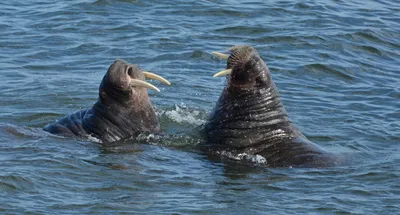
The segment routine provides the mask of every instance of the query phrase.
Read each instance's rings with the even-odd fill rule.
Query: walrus
[[[99,89],[99,94],[97,102],[89,109],[79,111],[66,116],[51,124],[48,125],[43,129],[51,133],[63,136],[94,137],[100,140],[104,143],[108,143],[127,138],[136,136],[142,133],[157,133],[161,129],[154,109],[152,105],[147,92],[147,88],[153,90],[160,91],[157,87],[145,81],[145,78],[158,80],[170,86],[170,82],[160,76],[153,73],[143,71],[136,65],[130,64],[123,60],[117,59],[108,69],[101,82]]]
[[[337,157],[333,154],[328,152],[306,138],[296,127],[291,121],[280,99],[280,95],[271,77],[270,71],[255,49],[250,46],[235,46],[230,49],[230,55],[217,52],[212,52],[215,55],[228,61],[226,69],[215,74],[214,77],[224,76],[227,75],[226,85],[213,110],[209,115],[204,127],[205,142],[204,146],[207,150],[214,151],[228,151],[238,155],[251,155],[264,157],[268,167],[319,167],[332,166],[338,163]]]

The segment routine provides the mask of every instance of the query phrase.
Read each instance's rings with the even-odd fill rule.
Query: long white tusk
[[[225,69],[227,70],[223,70],[213,75],[213,77],[218,77],[231,74],[232,70],[233,69]]]
[[[156,74],[149,72],[147,72],[143,71],[143,75],[144,73],[145,78],[157,80],[167,85],[171,85],[171,83],[169,81],[162,77]]]
[[[155,91],[160,92],[160,90],[156,87],[153,85],[147,82],[140,80],[135,79],[131,79],[131,81],[130,85],[133,87],[143,87],[148,88],[153,90],[157,90]]]
[[[229,57],[230,56],[219,52],[211,52],[212,54],[222,59],[227,60]]]

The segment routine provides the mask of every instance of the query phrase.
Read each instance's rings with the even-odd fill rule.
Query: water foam
[[[170,119],[178,123],[186,123],[194,125],[200,125],[204,123],[205,121],[202,117],[201,111],[190,109],[184,105],[175,105],[175,109],[173,110],[167,110],[162,112],[161,115],[164,115]]]
[[[245,161],[260,165],[266,165],[267,163],[267,162],[266,158],[262,156],[257,154],[255,155],[248,154],[246,153],[242,153],[236,154],[229,151],[221,151],[216,153],[224,157],[238,161]]]
[[[101,140],[96,137],[92,135],[88,135],[86,136],[88,140],[94,142],[99,143],[103,143],[102,140]]]

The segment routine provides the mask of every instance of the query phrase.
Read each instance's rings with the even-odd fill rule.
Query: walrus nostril
[[[127,75],[128,75],[132,78],[134,78],[133,70],[132,67],[128,66],[126,70]]]

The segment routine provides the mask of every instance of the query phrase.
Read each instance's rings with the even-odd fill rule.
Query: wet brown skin
[[[227,77],[227,83],[214,109],[210,114],[204,127],[204,135],[206,140],[205,149],[209,151],[229,151],[235,154],[245,153],[249,155],[262,155],[266,160],[269,167],[324,167],[337,165],[339,161],[338,157],[330,153],[308,140],[296,127],[290,120],[286,111],[280,100],[280,98],[277,88],[272,80],[269,69],[254,48],[250,46],[236,46],[231,49],[231,54],[228,59],[227,68],[233,70]]]
[[[117,140],[134,137],[141,133],[158,133],[160,128],[157,117],[149,98],[146,88],[140,87],[132,87],[130,84],[132,79],[144,80],[144,76],[142,70],[134,64],[130,64],[122,60],[116,60],[109,68],[107,72],[103,78],[99,88],[99,95],[98,100],[90,109],[82,110],[66,116],[45,127],[44,130],[57,135],[68,136],[86,137],[90,136],[98,138],[104,143],[109,143]]]

